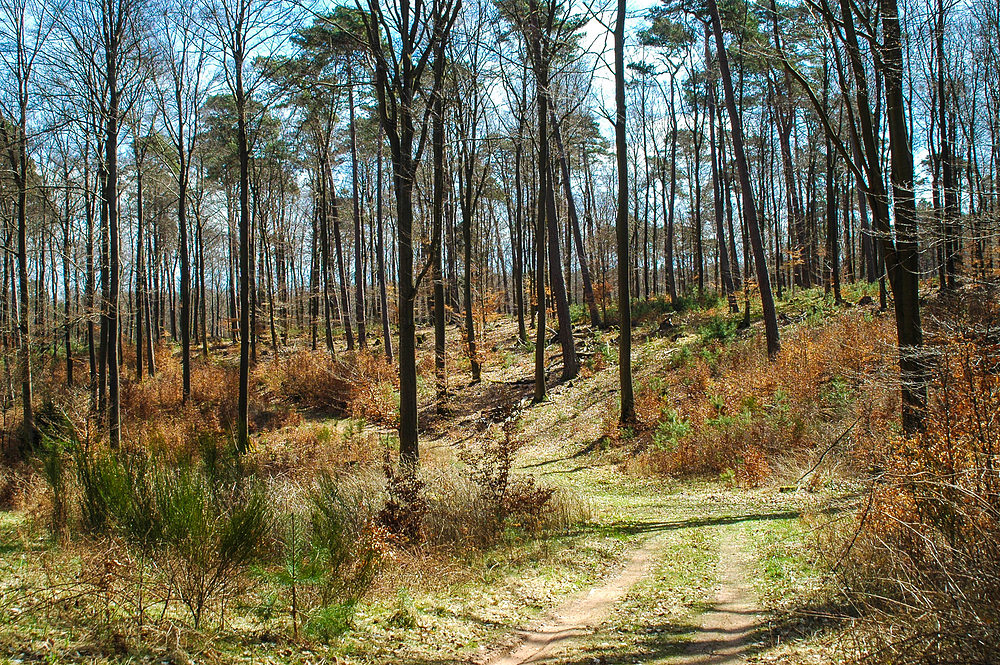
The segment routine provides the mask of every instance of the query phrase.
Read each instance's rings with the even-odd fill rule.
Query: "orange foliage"
[[[909,437],[888,431],[859,452],[870,468],[880,469],[883,477],[873,497],[877,509],[872,511],[869,525],[881,539],[903,537],[913,532],[922,533],[929,529],[946,531],[949,539],[973,539],[984,528],[1000,531],[1000,376],[1000,344],[963,332],[935,347],[937,365],[923,432]]]
[[[869,635],[874,650],[887,654],[895,663],[928,662],[922,645],[933,644],[937,662],[991,662],[1000,633],[1000,528],[1000,341],[996,334],[997,303],[995,297],[980,317],[951,319],[950,328],[931,332],[927,358],[932,374],[924,431],[907,436],[889,427],[873,428],[855,450],[858,462],[873,473],[869,494],[858,511],[858,519],[846,546],[840,543],[832,555],[843,561],[843,582],[871,620]],[[891,623],[900,629],[889,633],[877,628]]]
[[[302,422],[299,408],[391,424],[397,419],[395,399],[396,374],[382,355],[361,351],[331,357],[329,353],[295,350],[262,360],[252,371],[250,383],[250,428],[252,433],[273,432]],[[220,434],[231,432],[236,419],[239,383],[238,366],[233,358],[193,356],[191,366],[191,394],[186,403],[182,400],[180,359],[169,346],[160,346],[155,349],[155,375],[136,380],[133,362],[123,366],[120,396],[124,439],[163,451],[184,452],[201,433]],[[86,420],[87,406],[82,403],[71,408],[75,420]],[[68,408],[73,392],[60,396],[59,404]]]
[[[391,425],[398,419],[394,395],[398,380],[397,374],[382,355],[366,351],[345,352],[332,357],[328,352],[301,350],[278,358],[267,367],[261,366],[256,374],[272,396],[318,411],[355,417]]]
[[[859,311],[849,311],[815,326],[785,328],[782,352],[774,361],[768,360],[762,340],[757,337],[724,344],[712,341],[696,352],[682,351],[653,379],[636,387],[636,414],[641,439],[646,443],[645,451],[629,464],[638,469],[663,474],[732,474],[733,481],[744,486],[759,486],[770,474],[773,459],[829,441],[834,432],[853,421],[856,400],[868,421],[877,422],[895,412],[896,396],[881,379],[882,370],[895,363],[894,334],[889,318],[873,318]]]

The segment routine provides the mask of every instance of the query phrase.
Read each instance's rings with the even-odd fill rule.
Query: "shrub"
[[[513,402],[501,406],[499,410],[500,425],[492,427],[479,439],[478,444],[474,449],[463,451],[460,458],[466,463],[468,476],[478,489],[482,503],[491,516],[498,532],[502,531],[510,518],[516,517],[520,526],[533,529],[541,523],[555,489],[538,485],[533,476],[517,476],[512,473],[516,453],[525,445],[523,439],[518,435],[519,421],[519,406]]]
[[[204,443],[206,454],[202,468],[188,463],[178,465],[142,452],[78,450],[76,455],[78,475],[81,488],[80,507],[85,526],[93,535],[107,534],[120,538],[126,547],[139,555],[141,560],[152,558],[165,577],[168,585],[190,612],[195,627],[200,626],[206,609],[235,592],[239,579],[250,564],[265,554],[272,514],[266,490],[259,481],[241,474],[236,466],[223,455],[209,453],[210,448]]]
[[[633,322],[640,322],[648,319],[660,317],[669,312],[674,311],[669,300],[660,295],[646,299],[639,299],[633,302],[631,310]]]
[[[6,464],[0,464],[0,510],[11,510],[26,507],[22,505],[25,489],[31,485],[30,481],[34,474],[27,463]]]
[[[214,478],[194,468],[180,467],[176,469],[160,469],[154,482],[155,506],[162,531],[159,541],[160,564],[165,570],[170,583],[191,614],[195,627],[199,627],[206,607],[237,591],[235,584],[248,565],[262,556],[272,516],[265,489],[260,482],[245,477],[232,484],[214,482]]]
[[[527,475],[521,475],[513,478],[509,481],[503,501],[503,513],[505,517],[502,525],[513,523],[531,532],[535,532],[541,528],[552,507],[552,500],[555,493],[555,488],[539,484],[533,476]]]
[[[398,628],[409,629],[415,628],[419,625],[416,608],[412,596],[407,588],[403,587],[397,591],[397,598],[394,612],[388,619],[387,623],[391,626]]]
[[[744,487],[757,487],[763,484],[770,474],[770,466],[768,462],[766,453],[758,446],[748,445],[743,450],[736,463],[733,476],[735,484]]]
[[[301,350],[281,357],[273,362],[269,370],[269,380],[274,384],[270,387],[281,397],[318,411],[343,415],[347,410],[353,388],[347,374],[347,367],[327,351],[315,351]]]
[[[378,515],[378,522],[386,531],[410,544],[422,542],[424,538],[424,519],[427,512],[427,502],[424,494],[425,482],[414,473],[401,472],[397,471],[387,447],[383,464],[383,472],[385,477],[387,498]]]
[[[516,422],[509,417],[501,426],[499,435],[494,431],[489,431],[481,437],[477,447],[461,452],[461,460],[466,463],[469,477],[478,488],[486,506],[497,524],[503,524],[508,514],[508,494],[511,487],[511,474],[514,458],[518,450],[524,443],[515,436]]]
[[[701,326],[699,330],[699,335],[702,342],[707,343],[713,341],[729,339],[736,331],[737,327],[737,323],[729,318],[718,315],[714,315],[708,322]]]
[[[851,387],[847,381],[839,376],[833,376],[821,389],[820,398],[824,406],[836,414],[843,415],[848,409],[853,396]]]
[[[357,602],[373,584],[383,561],[386,540],[384,531],[376,525],[370,488],[324,474],[308,492],[305,515],[291,512],[283,522],[281,542],[281,566],[264,573],[271,579],[286,589],[293,630],[296,637],[301,616],[304,630],[312,637],[326,641],[338,636],[349,628]],[[272,596],[264,605],[265,615],[271,615],[277,599]]]
[[[955,328],[937,335],[934,353],[937,360],[923,432],[908,437],[886,428],[873,431],[865,446],[858,446],[859,464],[878,470],[852,530],[830,554],[843,564],[840,578],[857,606],[863,609],[860,637],[867,651],[881,661],[907,664],[933,662],[994,663],[1000,634],[1000,524],[1000,477],[996,471],[1000,437],[997,416],[1000,411],[1000,352],[993,322],[982,326],[960,321]],[[891,632],[881,628],[888,624],[897,628]]]
[[[273,360],[269,366],[260,368],[259,377],[266,391],[279,398],[319,412],[351,416],[389,425],[395,424],[398,417],[398,407],[396,403],[397,375],[383,355],[362,351],[332,356],[329,352],[301,350]]]
[[[81,515],[84,529],[93,534],[106,533],[116,526],[125,513],[122,503],[130,500],[130,486],[134,481],[130,478],[122,456],[113,454],[109,451],[92,451],[78,446],[74,451],[78,480],[81,491],[79,499]]]
[[[485,503],[478,487],[467,474],[455,466],[449,465],[443,467],[425,468],[421,474],[426,486],[427,509],[424,518],[424,530],[427,542],[433,545],[451,547],[462,550],[487,547],[495,541],[498,531],[493,512]]]
[[[76,441],[75,429],[68,416],[50,401],[45,401],[36,412],[35,416],[37,435],[36,452],[39,462],[39,469],[51,492],[50,528],[52,533],[58,537],[65,535],[68,517],[69,481],[66,471],[67,464],[73,445]]]
[[[653,436],[653,450],[671,452],[676,450],[678,443],[691,433],[692,429],[688,421],[683,418],[676,410],[670,409],[664,414],[664,419],[658,424]]]
[[[681,350],[664,362],[661,373],[636,392],[637,440],[648,442],[638,457],[627,463],[637,470],[661,474],[717,476],[729,469],[733,483],[752,487],[763,483],[782,457],[794,457],[811,448],[829,443],[858,417],[865,423],[877,423],[897,411],[895,395],[888,389],[882,375],[884,364],[895,352],[891,322],[881,318],[871,319],[854,310],[828,320],[821,326],[797,326],[786,329],[782,353],[773,361],[767,358],[760,336],[701,347],[699,354]],[[703,336],[715,337],[729,332],[732,322],[718,316],[703,329]],[[618,441],[622,436],[615,426],[614,435]],[[609,428],[614,414],[607,415]]]
[[[320,422],[285,428],[259,435],[252,450],[245,454],[243,460],[244,468],[264,478],[285,478],[307,483],[313,479],[349,467],[370,465],[374,462],[378,444],[377,435],[352,426],[342,429],[335,424]]]
[[[219,361],[193,361],[191,369],[191,408],[199,415],[197,427],[187,429],[189,433],[193,431],[230,431],[236,419],[238,407],[239,381],[238,367],[229,362]],[[251,399],[252,404],[260,404],[262,400]]]
[[[384,355],[367,352],[358,352],[354,357],[354,371],[352,378],[354,389],[349,407],[351,415],[355,418],[362,419],[392,427],[398,425],[398,374],[395,369],[386,359]]]
[[[617,444],[621,442],[623,437],[623,431],[620,420],[620,414],[621,410],[620,399],[616,398],[606,400],[605,407],[601,413],[601,441],[605,443]]]
[[[321,606],[309,614],[304,625],[305,632],[312,637],[323,642],[328,642],[342,635],[351,627],[356,609],[356,604],[352,602],[348,602]]]
[[[653,428],[661,417],[666,407],[665,397],[662,391],[662,384],[658,379],[654,378],[641,384],[635,392],[634,403],[635,414],[638,425],[644,429]]]
[[[65,471],[67,455],[62,446],[57,442],[42,443],[41,460],[41,466],[42,474],[50,488],[52,496],[52,504],[50,526],[52,533],[58,537],[63,537],[67,524],[67,480]]]
[[[385,547],[385,532],[377,525],[368,497],[352,494],[343,490],[337,480],[330,476],[323,476],[310,496],[311,530],[310,534],[311,560],[323,589],[324,605],[329,605],[335,596],[341,603],[353,603],[360,599],[373,583],[381,565]]]
[[[540,485],[530,476],[511,475],[506,489],[504,505],[501,509],[487,500],[487,495],[471,477],[470,469],[450,465],[442,467],[425,469],[421,475],[425,483],[426,511],[423,524],[425,539],[428,544],[451,548],[462,553],[471,549],[483,550],[493,546],[505,537],[520,531],[535,535],[565,529],[588,519],[590,510],[576,495]],[[502,524],[495,517],[499,511],[507,515]]]

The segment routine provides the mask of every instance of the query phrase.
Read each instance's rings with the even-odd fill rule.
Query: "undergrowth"
[[[849,310],[817,324],[784,327],[782,353],[773,361],[768,359],[760,338],[735,335],[736,323],[716,315],[700,327],[698,340],[673,350],[666,360],[640,375],[636,384],[636,425],[626,432],[610,418],[605,422],[605,436],[614,441],[629,442],[635,452],[626,464],[633,472],[674,475],[717,475],[740,486],[754,487],[769,479],[785,458],[826,445],[857,419],[873,423],[893,412],[895,398],[882,381],[885,364],[893,362],[893,332],[890,321],[861,310]]]
[[[875,428],[853,448],[860,467],[870,470],[868,490],[852,524],[833,535],[828,544],[827,557],[838,566],[841,581],[862,618],[857,624],[858,659],[896,663],[994,663],[1000,638],[1000,614],[996,600],[1000,597],[1000,336],[996,289],[981,287],[941,300],[929,309],[927,345],[923,358],[932,377],[923,431],[907,436],[891,427]]]

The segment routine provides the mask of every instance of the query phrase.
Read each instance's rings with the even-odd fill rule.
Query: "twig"
[[[824,450],[814,465],[801,476],[796,482],[797,489],[803,480],[817,469],[824,460],[826,455],[851,432],[861,419],[861,415],[840,435]]]

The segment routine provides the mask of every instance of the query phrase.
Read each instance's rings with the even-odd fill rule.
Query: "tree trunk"
[[[891,157],[891,175],[896,237],[896,261],[889,271],[893,289],[899,346],[902,395],[902,422],[905,432],[912,433],[922,429],[927,399],[928,371],[925,364],[919,306],[919,271],[917,231],[917,215],[915,206],[913,157],[908,135],[904,108],[902,43],[896,0],[880,0],[884,34],[882,54],[885,80],[886,113]]]
[[[143,360],[144,335],[143,304],[145,297],[145,277],[143,232],[144,228],[142,151],[138,145],[139,139],[137,131],[133,144],[134,157],[136,165],[136,256],[135,322],[136,380],[141,383],[144,371]]]
[[[518,340],[523,344],[527,342],[527,332],[525,324],[523,288],[524,262],[523,245],[524,227],[524,204],[521,178],[522,170],[523,135],[524,120],[521,116],[519,123],[519,129],[514,150],[514,168],[515,208],[514,233],[512,237],[513,251],[513,258],[512,277],[518,328]]]
[[[543,72],[536,71],[536,97],[538,132],[538,165],[537,169],[538,187],[536,199],[536,223],[534,236],[535,248],[535,272],[534,289],[536,301],[535,382],[533,401],[537,403],[543,401],[546,395],[545,358],[546,334],[545,261],[546,209],[546,196],[548,175],[547,108],[547,100],[543,90],[546,77]],[[536,44],[535,48],[540,50],[540,46]]]
[[[713,205],[719,266],[724,294],[728,301],[731,313],[738,313],[739,307],[736,298],[726,243],[723,200],[723,190],[720,175],[720,159],[716,131],[715,85],[714,70],[712,66],[709,46],[711,33],[709,25],[705,24],[705,57],[709,73],[707,80],[707,119],[710,125],[710,155],[712,171],[713,197]]]
[[[555,304],[559,329],[558,333],[563,357],[562,380],[566,381],[576,377],[580,367],[575,347],[564,278],[560,260],[560,248],[555,201],[551,160],[548,165],[549,171],[545,199],[548,236],[549,282]]]
[[[201,331],[202,356],[207,359],[209,355],[207,323],[207,292],[205,280],[205,265],[204,246],[203,223],[201,218],[200,209],[196,209],[195,214],[197,241],[199,279],[201,319],[200,321]]]
[[[64,220],[62,258],[64,311],[64,347],[66,367],[66,387],[73,387],[73,373],[72,336],[73,326],[71,322],[71,297],[70,278],[71,262],[70,255],[72,247],[71,242],[71,223],[72,213],[70,199],[70,181],[68,160],[64,159]]]
[[[478,355],[475,332],[473,309],[472,280],[472,229],[475,217],[477,200],[476,185],[474,181],[476,153],[475,140],[475,127],[470,142],[471,146],[466,150],[460,168],[460,173],[462,227],[464,250],[464,276],[463,285],[466,343],[470,364],[472,383],[478,383],[481,379],[481,365]]]
[[[715,0],[707,0],[713,31],[715,35],[716,49],[732,131],[733,150],[741,183],[741,192],[743,200],[744,216],[754,253],[755,266],[762,303],[769,358],[774,358],[780,350],[780,341],[775,308],[763,244],[745,151],[741,118],[737,107],[718,8]]]
[[[559,156],[564,192],[567,203],[568,222],[571,228],[581,273],[584,299],[590,313],[591,325],[595,328],[599,328],[601,322],[594,295],[588,260],[581,233],[574,197],[572,191],[568,161],[562,140],[560,128],[554,112],[551,116],[553,133]],[[570,248],[566,247],[568,253]]]
[[[178,189],[177,214],[179,234],[180,282],[180,323],[182,382],[182,403],[186,403],[190,396],[191,384],[190,349],[191,345],[191,294],[190,281],[191,273],[188,242],[187,213],[188,155],[183,146],[184,126],[182,115],[184,111],[179,111],[177,127],[178,167]],[[178,108],[181,109],[179,87],[177,97]]]
[[[109,108],[105,141],[107,172],[105,194],[108,210],[109,254],[108,258],[109,278],[109,291],[107,304],[107,339],[105,349],[108,371],[108,406],[109,446],[116,450],[120,445],[121,431],[119,391],[120,387],[119,347],[120,331],[119,305],[120,301],[120,231],[118,201],[118,150],[120,107],[120,91],[118,87],[118,47],[117,36],[113,34],[108,49],[107,67],[108,97]]]
[[[365,318],[365,300],[363,258],[363,249],[364,239],[358,185],[357,142],[356,135],[353,82],[349,73],[348,80],[349,114],[349,126],[352,172],[352,183],[354,226],[355,288],[356,286],[355,307],[358,345],[360,349],[365,349],[367,345]]]
[[[837,204],[838,197],[835,188],[835,174],[836,168],[834,149],[831,140],[827,136],[826,145],[826,209],[827,261],[829,268],[830,280],[829,284],[833,291],[836,305],[841,305],[843,301],[841,291],[840,240]],[[827,102],[829,98],[829,73],[828,60],[824,60],[824,98]]]
[[[247,130],[246,99],[243,83],[243,56],[237,52],[234,65],[235,73],[235,99],[237,115],[237,143],[239,167],[239,249],[238,253],[239,271],[239,319],[240,353],[238,405],[236,428],[236,447],[238,452],[243,453],[249,451],[249,388],[251,325],[250,298],[250,264],[251,242],[249,151]]]
[[[944,55],[945,11],[944,0],[937,0],[938,11],[936,37],[937,63],[938,118],[940,142],[940,158],[944,208],[943,242],[944,248],[944,268],[947,289],[954,290],[957,286],[958,265],[961,259],[959,231],[957,227],[960,207],[955,187],[955,181],[952,143],[950,138],[947,108],[948,93],[945,84],[945,59]]]
[[[107,407],[107,352],[108,326],[107,305],[109,298],[109,269],[108,212],[109,207],[107,186],[108,174],[106,157],[101,157],[99,164],[100,199],[101,203],[99,233],[99,253],[101,284],[101,293],[98,307],[100,324],[98,346],[98,409],[99,419],[102,424],[106,423]],[[106,135],[101,142],[102,149],[106,154]]]
[[[677,294],[674,259],[675,209],[677,185],[676,169],[677,163],[678,131],[678,120],[676,116],[674,93],[674,78],[672,74],[670,88],[671,137],[670,156],[670,169],[669,202],[667,206],[667,225],[665,233],[665,251],[666,277],[668,292],[672,306],[676,309],[677,305]],[[666,182],[664,189],[666,192]]]
[[[18,275],[18,315],[17,319],[21,386],[23,448],[25,452],[34,445],[36,434],[33,414],[32,375],[31,356],[32,344],[30,320],[27,238],[27,177],[29,166],[27,151],[27,111],[26,100],[22,99],[16,141],[16,156],[11,154],[17,189],[17,253]]]
[[[319,210],[319,225],[320,273],[322,281],[325,338],[328,351],[333,352],[334,348],[332,333],[332,306],[329,282],[332,263],[329,248],[329,198],[327,172],[327,160],[325,152],[321,154],[318,178],[320,195]]]
[[[417,393],[415,350],[415,314],[414,309],[416,292],[414,286],[412,234],[413,224],[412,191],[413,173],[396,163],[394,178],[397,195],[398,261],[398,290],[400,410],[399,436],[400,440],[400,466],[414,472],[418,464]]]
[[[382,320],[382,326],[386,359],[389,364],[393,364],[392,336],[391,336],[386,283],[385,246],[384,240],[382,191],[383,187],[382,143],[379,139],[377,163],[376,192],[376,218],[378,278],[380,308]]]
[[[88,139],[86,143],[84,159],[84,176],[86,237],[85,241],[86,265],[86,271],[84,291],[84,306],[87,323],[87,337],[90,398],[90,409],[96,409],[98,405],[98,392],[97,381],[98,377],[95,328],[93,318],[95,303],[94,230],[95,204],[99,205],[97,193],[91,189],[90,178],[90,144]]]
[[[432,255],[432,262],[435,372],[437,407],[440,412],[444,409],[444,402],[447,397],[447,378],[445,362],[445,291],[444,286],[442,241],[429,249]],[[444,149],[445,139],[443,94],[439,90],[432,100],[432,158],[433,180],[432,220],[433,228],[432,237],[441,238],[444,217],[445,179]],[[435,63],[435,76],[443,76],[444,58],[439,58]],[[473,334],[470,334],[470,356],[475,366]]]
[[[332,228],[339,280],[341,322],[345,330],[346,341],[348,351],[353,350],[355,345],[350,315],[350,306],[345,265],[342,246],[341,232],[339,218],[339,208],[335,189],[331,181],[329,188],[330,205],[331,215],[333,223]]]
[[[616,225],[619,321],[620,327],[619,356],[619,372],[621,400],[620,423],[631,424],[635,419],[631,359],[631,308],[629,284],[628,207],[628,192],[625,79],[624,49],[626,8],[626,0],[618,0],[617,15],[614,34],[615,68],[615,92],[616,110],[615,133],[616,138],[618,193]]]

